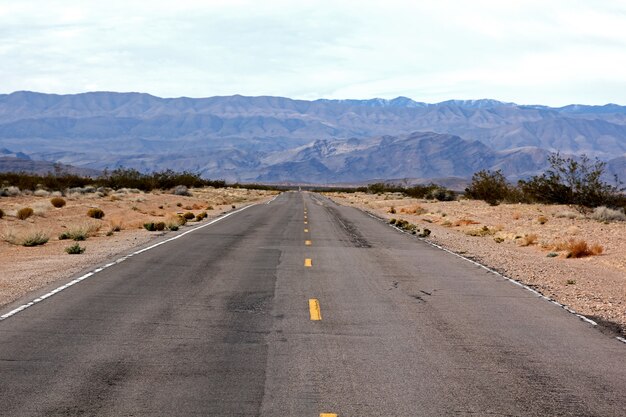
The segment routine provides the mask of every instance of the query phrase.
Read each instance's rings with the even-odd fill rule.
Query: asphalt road
[[[626,345],[554,305],[488,271],[398,231],[353,208],[338,206],[316,194],[289,192],[268,204],[258,204],[213,224],[125,260],[0,322],[0,416],[321,416],[617,416],[626,415]]]

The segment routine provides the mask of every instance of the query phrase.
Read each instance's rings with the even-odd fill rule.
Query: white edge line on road
[[[278,194],[275,196],[270,200],[265,203],[267,205],[268,205],[274,201],[280,194]]]
[[[60,286],[49,292],[0,316],[0,321],[4,320],[62,291],[110,267],[118,264],[126,260],[131,257],[155,248],[166,243],[173,241],[197,230],[207,227],[228,217],[256,205],[257,204],[251,204],[225,214],[209,222],[193,228],[180,234],[124,256],[112,262],[110,262],[87,273],[65,284]]]
[[[577,312],[568,306],[560,303],[542,294],[538,291],[529,286],[524,284],[480,263],[430,241],[425,238],[416,238],[434,247],[444,251],[460,258],[484,269],[516,285],[557,306],[574,315],[583,321],[595,327],[599,324],[591,319]],[[361,210],[367,215],[386,224],[394,229],[411,236],[414,236],[390,224],[386,220],[367,211]],[[626,339],[618,336],[615,338],[621,342],[626,343]]]

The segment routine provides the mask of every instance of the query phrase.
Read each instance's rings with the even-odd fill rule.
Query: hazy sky
[[[161,97],[231,95],[276,95],[297,98],[359,98],[407,96],[419,101],[434,102],[450,99],[492,98],[527,104],[562,105],[572,103],[604,104],[610,102],[626,104],[626,0],[615,0],[424,1],[260,0],[154,0],[146,1],[0,0],[0,93],[24,90],[59,93],[72,93],[98,90],[147,92]]]

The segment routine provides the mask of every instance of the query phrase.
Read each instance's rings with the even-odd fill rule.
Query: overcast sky
[[[162,97],[230,95],[273,95],[307,99],[324,98],[362,98],[407,96],[419,101],[436,102],[448,99],[492,98],[526,104],[562,105],[572,103],[601,104],[612,102],[626,105],[626,0],[581,1],[573,0],[466,1],[426,0],[401,1],[211,0],[152,0],[146,1],[0,0],[0,93],[25,90],[55,93],[73,93],[89,91],[143,91]]]

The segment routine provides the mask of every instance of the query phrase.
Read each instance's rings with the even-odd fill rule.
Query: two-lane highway
[[[268,204],[255,205],[215,223],[122,261],[0,322],[0,415],[15,416],[131,415],[284,416],[301,417],[487,415],[528,416],[626,416],[626,346],[552,304],[494,274],[400,232],[353,208],[339,206],[317,194],[288,192]]]

